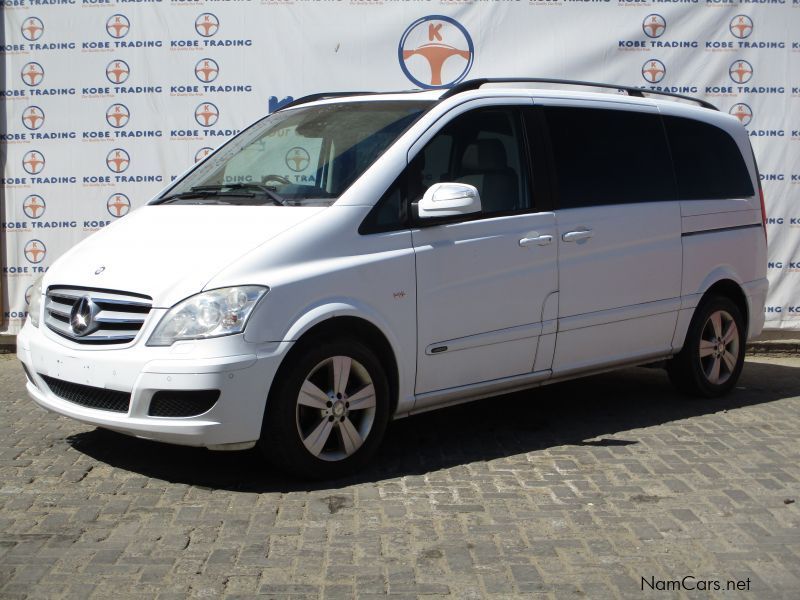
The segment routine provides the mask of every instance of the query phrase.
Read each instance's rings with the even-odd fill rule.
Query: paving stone
[[[24,393],[24,377],[14,357],[0,356],[0,597],[5,598],[273,598],[570,598],[642,598],[642,578],[670,581],[689,575],[704,579],[750,581],[750,598],[796,598],[800,575],[800,357],[748,360],[739,389],[725,398],[697,402],[674,393],[661,370],[633,369],[495,398],[394,422],[374,463],[365,472],[338,482],[308,483],[285,478],[264,466],[255,452],[219,453],[147,442],[98,429],[36,409]],[[682,598],[707,597],[686,591]]]

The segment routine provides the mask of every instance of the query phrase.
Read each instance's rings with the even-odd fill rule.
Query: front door
[[[419,394],[529,373],[534,369],[545,301],[557,288],[557,244],[555,214],[551,211],[537,212],[519,109],[514,107],[478,108],[457,116],[442,128],[410,163],[408,173],[409,198],[418,200],[426,188],[437,182],[464,182],[475,186],[481,195],[482,213],[444,222],[419,223],[412,231],[416,259],[418,348],[416,390]]]

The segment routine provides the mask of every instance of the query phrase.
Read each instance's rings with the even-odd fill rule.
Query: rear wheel
[[[283,369],[268,400],[259,446],[268,459],[282,470],[309,478],[320,479],[340,477],[358,469],[374,454],[384,434],[389,416],[389,390],[386,376],[378,360],[370,349],[357,340],[307,342],[295,354],[287,369]]]
[[[712,296],[703,301],[698,307],[690,325],[684,345],[680,353],[668,362],[667,369],[670,378],[679,390],[690,395],[702,397],[715,397],[724,394],[736,384],[743,366],[745,350],[744,320],[738,307],[730,299],[720,296]]]

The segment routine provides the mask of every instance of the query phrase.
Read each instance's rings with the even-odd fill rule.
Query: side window
[[[545,107],[544,111],[552,149],[560,208],[573,208],[599,205],[674,200],[676,196],[674,176],[663,125],[658,114],[618,110],[570,107]]]
[[[684,118],[667,116],[664,121],[675,167],[679,198],[688,200],[707,199],[742,198],[752,196],[754,191],[747,167],[735,141],[728,133],[711,124]]]
[[[488,216],[524,210],[531,208],[528,166],[525,156],[520,113],[516,108],[486,108],[471,111],[456,117],[439,131],[409,163],[404,171],[387,191],[359,228],[363,234],[394,230],[406,227],[409,204],[420,200],[427,189],[435,183],[460,182],[476,186],[481,197],[482,215]]]
[[[413,202],[418,201],[430,185],[443,182],[459,182],[475,186],[480,194],[483,215],[517,211],[530,208],[530,195],[528,189],[528,170],[524,156],[519,113],[516,109],[488,108],[471,111],[455,118],[433,137],[417,156],[409,163],[407,180],[409,200]]]

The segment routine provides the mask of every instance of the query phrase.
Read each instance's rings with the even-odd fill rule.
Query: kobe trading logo
[[[23,157],[23,168],[28,174],[35,175],[41,173],[45,166],[45,159],[43,153],[36,151],[28,151]]]
[[[27,261],[33,264],[41,263],[45,258],[47,250],[46,245],[40,240],[34,239],[27,242],[24,247],[24,254]]]
[[[219,66],[217,62],[209,58],[203,58],[195,66],[195,74],[198,80],[205,83],[213,82],[217,77],[219,73]]]
[[[38,194],[34,194],[27,196],[23,202],[23,211],[26,216],[31,219],[39,219],[44,213],[46,209],[46,204],[44,199]]]
[[[107,210],[113,217],[118,218],[124,216],[129,212],[131,205],[130,199],[124,194],[115,193],[110,196],[107,201]]]
[[[203,13],[198,16],[195,21],[195,28],[197,33],[203,37],[212,37],[218,32],[220,24],[219,19],[214,15],[210,13]]]
[[[753,22],[751,18],[745,15],[737,15],[732,18],[729,25],[730,32],[737,38],[744,39],[750,36],[753,30]]]
[[[288,168],[295,172],[302,172],[310,165],[310,157],[307,151],[301,147],[294,147],[288,151],[285,158],[285,162]]]
[[[753,77],[753,67],[748,61],[742,60],[738,60],[733,62],[729,68],[729,77],[736,83],[742,84],[747,82]]]
[[[738,103],[733,105],[729,111],[729,113],[737,118],[743,126],[747,126],[751,122],[753,118],[753,114],[752,110],[750,106],[744,103]]]
[[[661,15],[655,14],[651,14],[644,18],[642,26],[645,35],[651,38],[656,38],[660,37],[665,33],[666,27],[666,21]]]
[[[21,29],[22,36],[29,41],[36,41],[40,39],[44,33],[44,24],[39,18],[31,17],[24,20]]]
[[[473,41],[467,29],[453,18],[441,15],[432,15],[415,20],[402,34],[398,47],[398,58],[402,71],[411,82],[424,89],[434,89],[445,88],[456,84],[464,79],[472,67],[475,53]]]
[[[200,103],[195,110],[195,119],[200,126],[208,127],[213,126],[217,121],[219,117],[219,110],[213,103]]]
[[[129,121],[130,117],[130,113],[126,106],[122,104],[112,104],[106,112],[106,121],[111,127],[118,128],[124,127]]]
[[[108,169],[115,173],[121,173],[127,170],[130,164],[130,155],[123,149],[118,148],[110,150],[106,158],[106,162]]]
[[[45,75],[43,67],[38,62],[29,62],[22,66],[20,74],[24,84],[30,87],[35,87],[41,84]]]
[[[641,70],[643,78],[650,83],[658,83],[663,80],[666,74],[666,67],[660,60],[652,59],[645,62]]]
[[[127,17],[121,14],[114,14],[106,22],[106,30],[111,37],[117,39],[125,37],[128,33],[130,29],[130,22]]]
[[[130,74],[129,64],[122,60],[112,60],[106,67],[106,77],[111,83],[118,84],[124,83],[128,78]]]
[[[29,130],[34,131],[39,129],[43,126],[45,118],[44,110],[37,106],[29,106],[24,110],[21,118],[23,126]]]

